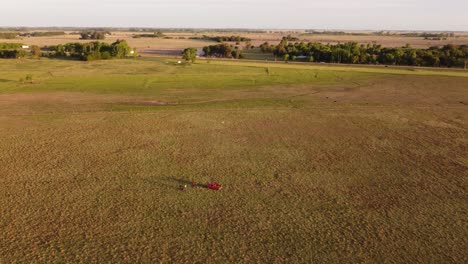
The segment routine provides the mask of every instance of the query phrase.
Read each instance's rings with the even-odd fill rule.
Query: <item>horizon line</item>
[[[0,29],[7,28],[29,28],[33,29],[38,28],[55,28],[59,29],[74,28],[88,28],[92,29],[96,28],[121,29],[158,29],[175,30],[179,29],[186,30],[263,30],[298,31],[314,30],[319,31],[366,31],[378,32],[382,31],[397,32],[443,32],[464,33],[468,33],[468,30],[459,30],[425,29],[355,29],[333,28],[290,28],[279,28],[257,27],[259,28],[251,27],[253,28],[247,27],[168,27],[146,26],[43,26],[45,25],[37,26],[25,26],[11,25],[9,26],[0,26]]]

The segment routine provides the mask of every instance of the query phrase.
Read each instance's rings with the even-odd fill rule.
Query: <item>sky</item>
[[[248,28],[271,29],[319,29],[334,30],[338,29],[351,30],[423,30],[468,31],[468,0],[319,0],[155,0],[21,0],[13,1],[1,0],[0,27],[17,26],[34,26],[121,27],[191,28]]]

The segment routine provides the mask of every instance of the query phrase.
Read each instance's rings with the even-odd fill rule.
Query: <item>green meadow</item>
[[[468,147],[468,71],[401,68],[332,66],[315,64],[244,62],[224,60],[200,60],[191,65],[164,58],[142,59],[89,62],[45,59],[0,60],[0,263],[90,262],[95,263],[350,263],[416,263],[466,263]],[[208,190],[204,185],[214,180],[224,186],[222,191]],[[188,185],[186,192],[180,190],[179,185]],[[190,186],[192,181],[199,183],[197,187]]]

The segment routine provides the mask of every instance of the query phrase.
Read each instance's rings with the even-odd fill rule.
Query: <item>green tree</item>
[[[112,44],[111,45],[112,48],[111,55],[116,58],[122,58],[129,55],[131,50],[131,49],[125,40],[118,40]]]
[[[197,53],[197,49],[193,48],[186,48],[182,53],[182,58],[193,63],[196,61]]]
[[[241,51],[237,49],[233,51],[232,52],[232,57],[236,59],[239,59],[243,57]]]

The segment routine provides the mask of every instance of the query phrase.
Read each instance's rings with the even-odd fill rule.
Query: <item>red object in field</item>
[[[210,189],[215,190],[222,190],[222,186],[214,182],[210,183],[206,186]]]

